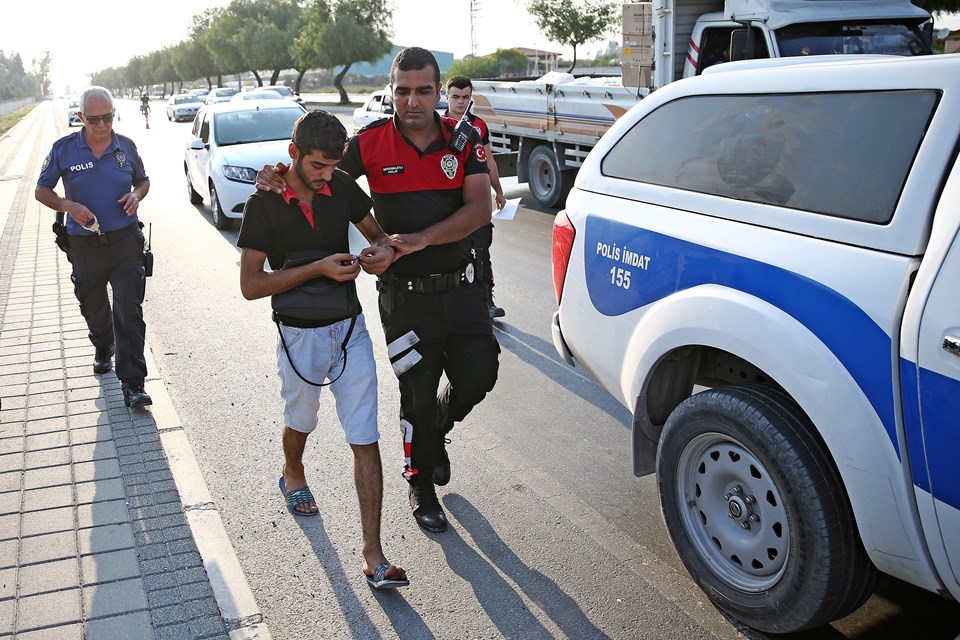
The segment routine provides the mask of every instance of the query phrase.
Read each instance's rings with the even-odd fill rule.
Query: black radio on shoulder
[[[458,123],[451,138],[448,149],[457,154],[462,153],[466,147],[473,132],[473,126],[469,120],[468,115],[474,102],[471,100]]]

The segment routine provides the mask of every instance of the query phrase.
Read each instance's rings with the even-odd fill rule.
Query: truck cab
[[[907,2],[893,0],[882,2],[857,2],[855,11],[851,11],[851,2],[796,0],[768,0],[764,2],[728,0],[724,11],[701,14],[692,28],[683,63],[682,78],[697,75],[714,64],[739,60],[818,55],[890,55],[911,56],[931,54],[931,20],[927,12]]]

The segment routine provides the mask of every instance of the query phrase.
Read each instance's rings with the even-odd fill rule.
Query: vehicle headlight
[[[246,167],[226,165],[223,168],[223,173],[224,177],[230,180],[249,183],[255,183],[256,175],[257,172],[253,169]]]

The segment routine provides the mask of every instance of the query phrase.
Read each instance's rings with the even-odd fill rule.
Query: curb
[[[221,517],[216,509],[191,446],[162,379],[156,374],[146,380],[145,387],[153,402],[150,410],[160,435],[161,444],[182,503],[184,515],[188,522],[219,608],[231,640],[273,640],[224,527]],[[148,342],[144,351],[149,371],[159,372]]]

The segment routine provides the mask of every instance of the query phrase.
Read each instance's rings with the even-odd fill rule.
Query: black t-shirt
[[[307,251],[349,252],[348,228],[350,223],[359,223],[370,213],[372,202],[355,181],[342,171],[336,169],[329,183],[331,195],[314,194],[312,203],[314,223],[313,229],[294,197],[288,204],[280,194],[259,190],[249,197],[245,205],[243,221],[237,242],[238,247],[252,249],[266,253],[272,270],[278,270],[282,268],[288,254]]]
[[[474,134],[462,153],[454,154],[447,147],[457,122],[445,117],[435,116],[439,120],[441,135],[423,152],[398,130],[392,118],[372,124],[362,130],[348,142],[346,151],[338,166],[352,176],[366,175],[374,204],[376,219],[386,234],[415,233],[449,217],[464,205],[463,190],[466,176],[489,172],[479,135]],[[452,272],[463,268],[471,259],[472,244],[469,236],[457,242],[431,246],[399,258],[390,266],[390,272],[416,276]]]

